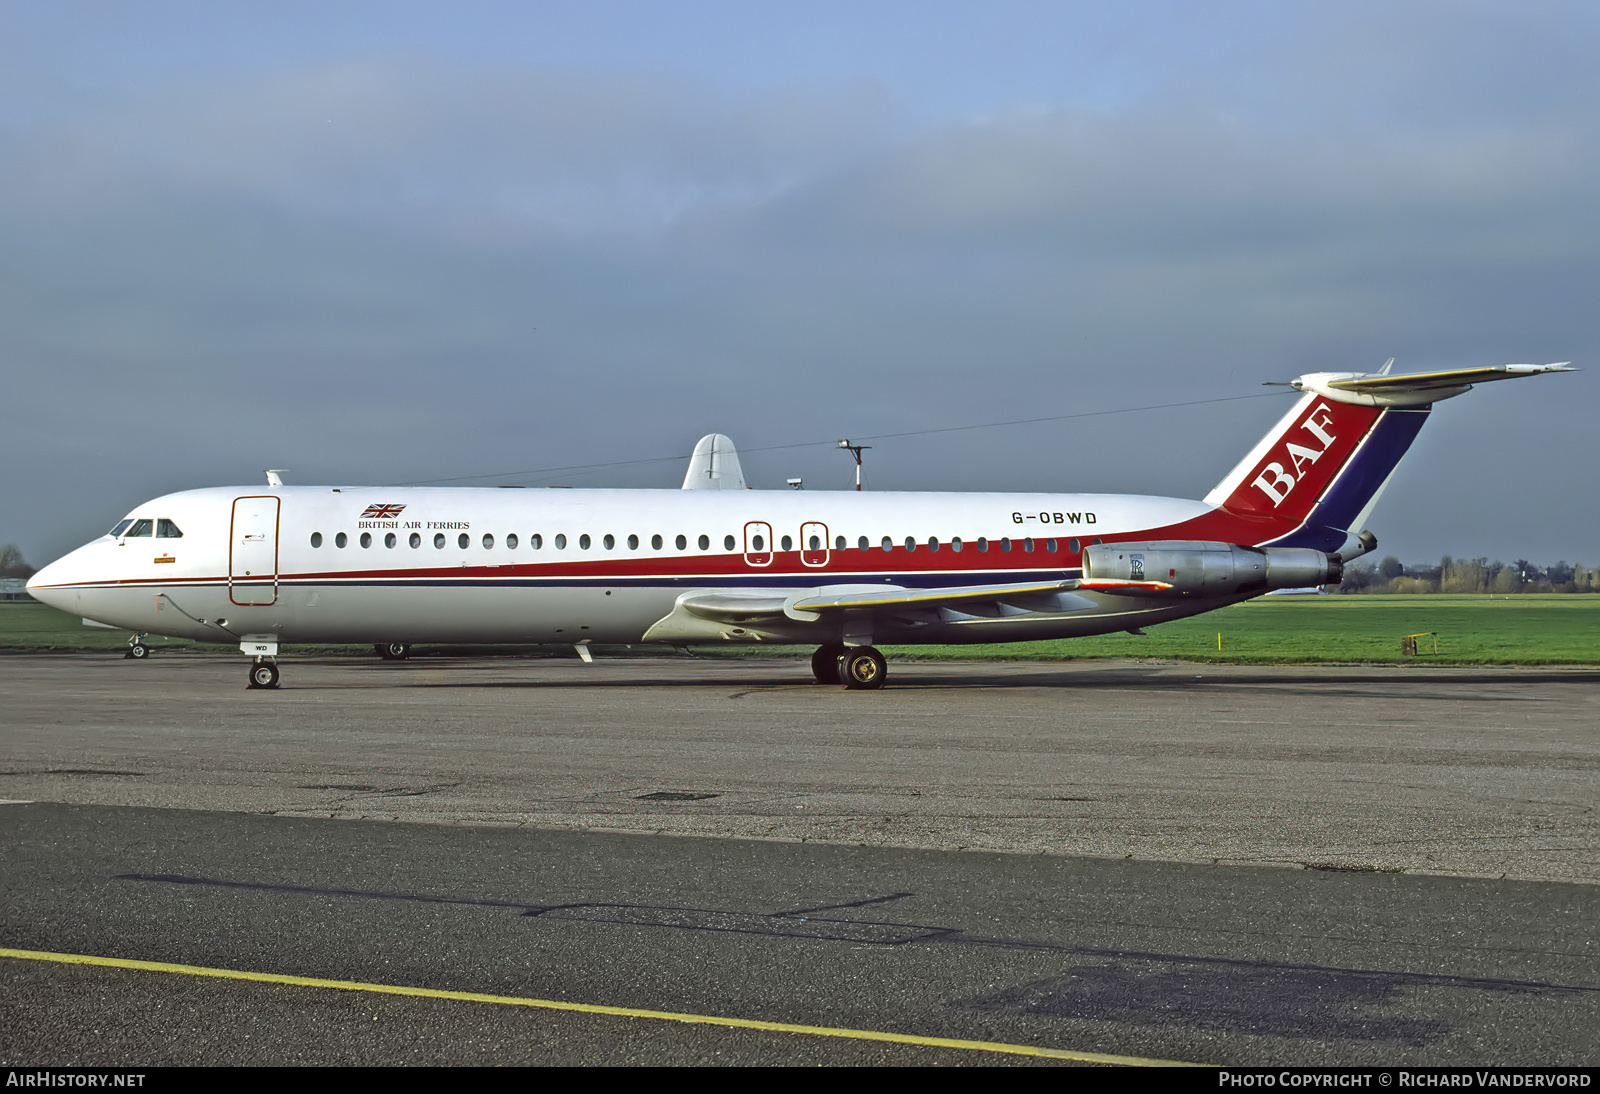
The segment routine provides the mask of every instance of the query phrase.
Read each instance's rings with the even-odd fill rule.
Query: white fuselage
[[[1198,501],[1113,495],[838,492],[314,487],[210,488],[169,494],[135,508],[130,521],[169,522],[168,535],[106,535],[47,567],[29,584],[36,597],[61,609],[120,628],[221,643],[266,634],[283,643],[455,642],[472,643],[613,643],[713,641],[837,641],[822,624],[744,629],[675,622],[674,606],[683,595],[707,590],[778,591],[948,587],[1077,577],[1083,548],[1101,538],[1127,539],[1201,518],[1214,507]],[[1156,603],[1074,592],[984,616],[943,609],[878,621],[876,642],[985,642],[1073,636],[1123,630],[1218,607],[1218,600]]]

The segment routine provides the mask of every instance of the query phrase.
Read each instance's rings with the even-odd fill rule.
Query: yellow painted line
[[[920,1036],[870,1030],[837,1028],[560,1001],[244,971],[159,962],[51,952],[0,948],[0,958],[7,958],[106,967],[298,986],[526,1007],[620,1017],[654,1019],[735,1028],[1051,1058],[1079,1062],[1131,1066],[1208,1066],[1179,1061],[1061,1050],[1027,1045]]]

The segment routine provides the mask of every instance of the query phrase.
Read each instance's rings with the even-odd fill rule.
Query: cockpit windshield
[[[151,537],[153,533],[153,519],[136,519],[128,530],[124,533],[124,537]]]
[[[183,534],[173,521],[164,518],[157,521],[156,538],[181,538]]]
[[[130,519],[126,519],[117,523],[108,534],[114,538],[120,538],[123,534],[134,522]]]

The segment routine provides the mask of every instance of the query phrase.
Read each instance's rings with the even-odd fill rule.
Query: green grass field
[[[990,646],[884,647],[891,659],[982,659],[1060,660],[1090,657],[1143,657],[1231,663],[1400,662],[1471,664],[1600,664],[1600,595],[1511,596],[1413,596],[1270,597],[1150,629],[1146,636],[1118,635],[1082,639]],[[78,619],[37,603],[0,603],[0,650],[19,652],[114,650],[126,647],[129,633],[83,626]],[[1402,635],[1437,631],[1439,652],[1408,659],[1400,654]],[[807,654],[809,647],[701,647],[701,652],[728,655]],[[146,640],[153,648],[227,650],[235,648],[153,637]],[[366,653],[367,647],[291,647],[291,652]],[[563,647],[516,647],[519,652],[571,653]],[[1432,638],[1418,640],[1421,650],[1432,651]],[[483,652],[481,648],[451,647],[451,652]],[[635,647],[635,652],[656,652],[653,647]]]

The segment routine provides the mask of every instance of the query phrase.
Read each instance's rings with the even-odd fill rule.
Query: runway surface
[[[33,803],[0,806],[5,904],[0,947],[924,1037],[994,1042],[1066,1052],[1213,1063],[1594,1063],[1600,988],[1595,812],[1600,676],[1592,671],[1225,667],[1123,663],[894,665],[890,689],[866,694],[808,684],[804,665],[774,661],[616,660],[285,661],[283,690],[246,692],[241,659],[173,655],[142,663],[95,657],[0,657],[0,798]],[[0,957],[0,1059],[7,1063],[297,1062],[1062,1062],[993,1052],[292,985]]]

